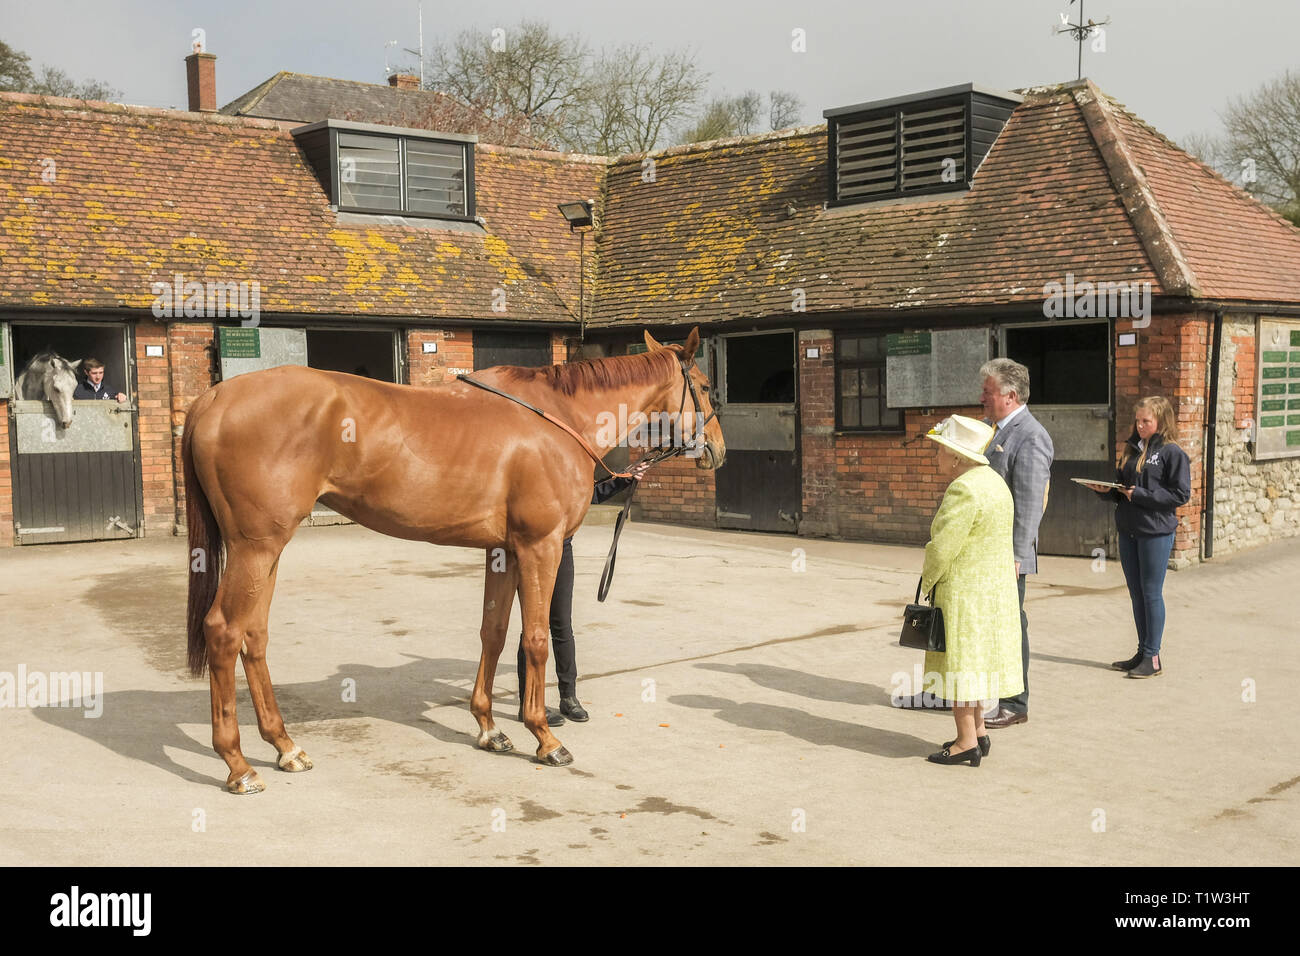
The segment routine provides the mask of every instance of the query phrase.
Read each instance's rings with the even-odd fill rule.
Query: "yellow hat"
[[[995,433],[994,427],[980,421],[959,415],[953,415],[942,421],[928,432],[927,437],[951,449],[966,458],[981,464],[989,464],[984,454]]]

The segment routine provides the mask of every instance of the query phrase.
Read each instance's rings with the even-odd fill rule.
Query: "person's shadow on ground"
[[[734,725],[757,730],[784,733],[817,745],[829,745],[890,758],[910,758],[927,755],[936,751],[935,742],[918,736],[871,727],[858,723],[817,716],[796,708],[753,702],[741,702],[705,695],[677,695],[669,698],[669,702],[676,705],[715,711],[716,718]]]

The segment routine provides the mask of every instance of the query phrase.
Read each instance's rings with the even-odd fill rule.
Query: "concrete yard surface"
[[[892,707],[891,694],[910,689],[924,656],[896,645],[903,606],[913,598],[922,549],[634,524],[623,533],[613,591],[604,605],[594,597],[611,530],[595,517],[576,535],[575,625],[582,700],[593,718],[555,731],[576,759],[568,769],[541,768],[531,760],[536,743],[514,716],[517,606],[496,682],[496,720],[518,748],[506,756],[477,751],[468,700],[478,662],[483,554],[390,539],[355,526],[302,528],[284,553],[272,612],[268,664],[291,736],[316,762],[311,773],[279,773],[273,748],[260,740],[241,671],[239,705],[243,750],[268,785],[262,794],[236,797],[223,791],[226,767],[211,749],[208,681],[184,673],[187,546],[182,537],[0,550],[0,678],[16,696],[0,705],[0,860],[22,865],[475,864],[1009,864],[1270,865],[1300,861],[1300,727],[1292,694],[1300,680],[1300,538],[1169,574],[1163,677],[1131,681],[1107,666],[1136,647],[1129,602],[1119,563],[1047,557],[1029,586],[1031,708],[1029,723],[992,732],[992,752],[980,768],[935,766],[924,759],[954,734],[950,714]],[[36,681],[74,672],[87,676],[78,701],[68,677],[56,678],[55,701],[22,699]]]

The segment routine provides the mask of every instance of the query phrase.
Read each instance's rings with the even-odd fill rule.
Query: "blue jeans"
[[[1162,590],[1175,535],[1172,531],[1168,535],[1150,536],[1131,536],[1123,533],[1119,534],[1119,554],[1131,599],[1141,653],[1148,658],[1160,652],[1166,613]]]

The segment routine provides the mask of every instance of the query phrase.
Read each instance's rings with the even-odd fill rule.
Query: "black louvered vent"
[[[969,85],[824,112],[828,123],[830,205],[838,205],[969,188],[971,177],[1021,98],[1012,94],[987,91]]]

